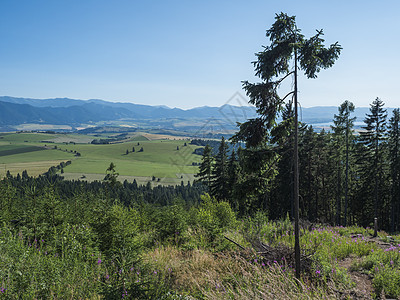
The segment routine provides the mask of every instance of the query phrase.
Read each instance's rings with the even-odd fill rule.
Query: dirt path
[[[355,287],[348,291],[344,291],[342,295],[341,299],[372,299],[372,294],[374,291],[372,283],[373,278],[366,274],[356,270],[352,270],[351,267],[353,263],[361,261],[363,259],[356,257],[348,257],[338,263],[339,267],[346,269],[353,282],[355,282]],[[364,237],[367,242],[372,242],[376,243],[379,247],[383,249],[387,249],[393,246],[389,243],[384,242],[379,239],[379,237],[374,238],[372,237]],[[362,238],[361,234],[353,237],[358,237]]]
[[[360,258],[352,257],[348,257],[337,264],[342,268],[346,269],[353,282],[355,282],[355,287],[350,290],[344,291],[342,295],[341,299],[372,299],[371,295],[374,290],[372,284],[372,278],[368,275],[351,269],[351,265],[356,261],[360,261]]]

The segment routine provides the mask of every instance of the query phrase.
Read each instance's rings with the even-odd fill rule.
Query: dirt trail
[[[374,291],[372,283],[373,278],[366,274],[356,270],[351,269],[352,264],[356,262],[363,260],[357,257],[348,257],[338,263],[339,267],[346,269],[348,274],[355,283],[355,287],[353,289],[343,292],[341,299],[372,299],[372,294]],[[364,237],[367,242],[372,242],[376,243],[379,247],[383,249],[387,249],[393,246],[389,243],[384,242],[379,239],[379,237]],[[358,237],[362,238],[362,235],[357,235],[352,237]]]
[[[344,291],[342,295],[341,299],[372,299],[371,295],[374,290],[372,284],[372,279],[369,275],[362,273],[358,271],[351,270],[351,266],[353,262],[361,260],[360,258],[351,257],[347,257],[347,258],[343,260],[338,263],[340,267],[346,269],[353,282],[355,282],[355,287],[350,290]]]

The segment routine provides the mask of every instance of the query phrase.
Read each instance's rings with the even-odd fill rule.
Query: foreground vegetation
[[[400,296],[400,236],[392,236],[392,247],[384,249],[370,239],[371,230],[358,227],[331,227],[310,225],[302,230],[301,242],[304,253],[313,258],[304,265],[301,281],[295,279],[290,250],[294,241],[291,221],[287,219],[271,222],[263,212],[259,212],[250,217],[238,217],[227,202],[218,202],[206,194],[200,196],[201,186],[186,186],[170,187],[167,198],[160,197],[161,190],[119,185],[111,181],[101,183],[67,182],[55,177],[32,178],[25,175],[20,178],[9,176],[0,182],[0,223],[0,299],[28,299],[48,298],[55,299],[122,299],[216,299],[333,298],[355,289],[355,285],[347,269],[340,265],[345,258],[355,258],[351,269],[372,275],[373,295]],[[254,249],[258,239],[274,249],[275,258],[257,253]],[[130,191],[130,196],[120,194],[122,190]],[[380,232],[381,239],[386,238],[386,233]]]

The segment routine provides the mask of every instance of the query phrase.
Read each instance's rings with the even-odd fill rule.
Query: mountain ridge
[[[13,127],[22,124],[43,124],[66,125],[74,127],[102,122],[114,122],[121,120],[133,123],[138,122],[142,125],[147,126],[167,127],[171,129],[175,129],[184,123],[191,131],[210,125],[212,129],[216,125],[231,130],[236,129],[236,124],[257,116],[255,108],[250,106],[236,106],[225,104],[219,107],[202,106],[189,109],[171,108],[161,105],[157,106],[120,102],[112,102],[99,99],[82,100],[78,99],[60,98],[41,99],[0,96],[0,125],[4,128]],[[331,123],[335,114],[338,114],[338,107],[332,106],[316,106],[300,109],[299,120],[308,124],[316,124]],[[365,114],[369,112],[369,107],[357,107],[353,116],[357,117],[357,122],[364,121]],[[389,118],[393,108],[386,108]],[[197,122],[197,125],[192,125]]]

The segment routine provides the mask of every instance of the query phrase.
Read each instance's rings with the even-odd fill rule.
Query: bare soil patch
[[[351,269],[352,264],[356,262],[362,260],[357,257],[348,257],[338,263],[340,267],[346,269],[353,282],[355,283],[355,287],[350,290],[343,291],[339,294],[341,294],[341,299],[372,299],[372,293],[374,290],[372,284],[372,278],[368,275],[361,272],[357,271]]]
[[[342,295],[341,299],[372,299],[372,294],[374,290],[372,282],[372,277],[364,273],[357,270],[352,270],[352,265],[358,263],[356,262],[361,262],[362,258],[355,257],[351,256],[346,258],[338,263],[340,267],[346,269],[353,282],[355,283],[355,287],[353,289],[346,291],[342,291],[340,294]],[[368,237],[364,237],[367,242],[371,242],[376,243],[379,247],[383,249],[387,249],[391,247],[391,244],[383,241],[378,237],[366,236]],[[361,235],[358,235],[361,239]]]

